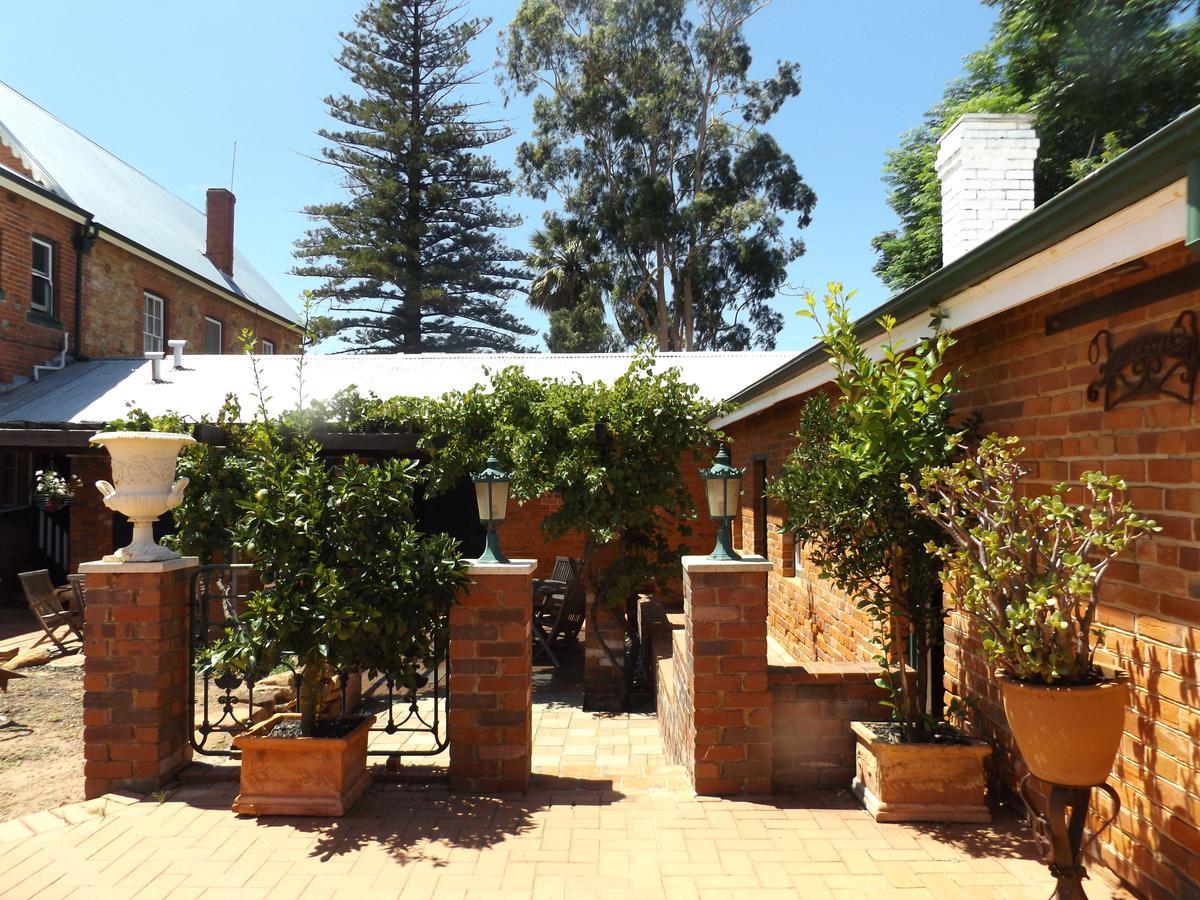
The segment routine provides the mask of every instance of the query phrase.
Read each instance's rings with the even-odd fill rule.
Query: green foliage
[[[999,10],[989,45],[967,59],[965,76],[953,82],[919,127],[903,136],[900,148],[889,152],[884,171],[891,206],[900,220],[899,228],[876,235],[871,244],[880,255],[874,270],[889,287],[901,291],[941,266],[940,189],[934,170],[937,138],[964,112],[1030,112],[1041,142],[1035,174],[1037,202],[1045,201],[1200,102],[1200,18],[1184,13],[1192,3],[1178,0],[984,0]]]
[[[611,277],[601,290],[626,343],[652,335],[659,350],[772,348],[783,320],[769,305],[785,278],[786,265],[803,253],[803,243],[785,236],[785,218],[802,228],[808,224],[816,198],[786,154],[763,128],[787,100],[799,93],[798,66],[784,61],[770,79],[750,79],[751,51],[743,33],[746,21],[767,4],[748,0],[711,0],[697,5],[681,0],[522,0],[507,34],[502,63],[508,87],[516,94],[534,95],[534,134],[517,151],[524,184],[539,199],[553,192],[562,200],[567,231],[595,235],[597,260]]]
[[[713,408],[699,397],[695,387],[682,381],[678,369],[655,371],[652,352],[640,351],[626,373],[612,383],[531,379],[515,366],[491,375],[491,384],[447,395],[426,409],[421,445],[432,455],[425,472],[432,494],[452,486],[469,472],[481,470],[490,451],[512,477],[511,494],[518,503],[554,493],[562,502],[542,523],[551,538],[574,532],[585,536],[590,578],[614,606],[624,602],[645,584],[663,583],[674,574],[685,548],[671,541],[671,530],[694,519],[695,511],[679,465],[686,456],[701,453],[715,438],[707,423]],[[598,568],[589,566],[594,548],[615,544],[618,552],[612,562]]]
[[[1145,533],[1160,530],[1152,520],[1140,518],[1120,494],[1126,489],[1122,478],[1089,471],[1080,476],[1088,504],[1069,503],[1066,484],[1055,485],[1048,495],[1024,496],[1019,481],[1027,474],[1017,459],[1023,451],[1015,437],[1003,439],[994,434],[985,439],[975,453],[951,464],[923,468],[918,489],[910,483],[905,484],[911,503],[944,529],[954,543],[928,549],[947,564],[942,576],[961,608],[980,627],[985,655],[1016,678],[1037,683],[1080,684],[1095,680],[1094,655],[1100,632],[1096,625],[1099,585],[1110,563]]]
[[[556,310],[549,314],[549,330],[544,336],[550,353],[600,353],[621,352],[625,345],[606,323],[604,307],[598,304],[581,304],[572,308]]]
[[[249,459],[246,473],[250,493],[239,504],[245,512],[234,525],[235,546],[251,560],[266,587],[248,597],[246,612],[209,654],[210,665],[258,672],[289,652],[305,663],[301,697],[302,733],[312,735],[320,696],[318,672],[364,670],[389,676],[402,686],[416,688],[419,674],[444,658],[448,636],[446,616],[466,578],[455,541],[445,534],[429,535],[417,531],[412,510],[413,463],[394,459],[371,464],[350,456],[333,465],[321,459],[317,443],[303,440],[294,452],[283,452],[268,425],[255,425],[254,455]]]
[[[894,689],[893,712],[909,740],[928,739],[936,722],[935,710],[920,708],[930,682],[929,649],[940,652],[942,615],[937,560],[926,547],[941,536],[934,524],[911,508],[902,482],[904,474],[950,461],[955,430],[950,425],[957,373],[944,368],[945,354],[954,342],[935,316],[932,333],[904,351],[891,342],[892,319],[881,320],[888,337],[877,360],[862,349],[849,314],[849,297],[840,284],[831,284],[824,300],[824,322],[818,314],[816,297],[809,294],[801,314],[817,321],[834,371],[837,403],[824,393],[812,397],[802,409],[795,450],[768,492],[786,511],[783,528],[803,544],[824,578],[852,598],[875,620],[886,684]],[[915,638],[917,665],[915,675],[908,670],[907,635]]]
[[[296,243],[297,273],[324,279],[315,296],[329,299],[347,315],[338,322],[359,348],[387,352],[521,350],[519,337],[534,333],[506,308],[525,276],[519,253],[504,245],[494,231],[515,226],[520,220],[504,212],[496,201],[512,192],[508,174],[480,151],[507,138],[512,131],[494,121],[475,118],[475,105],[460,94],[475,76],[469,70],[469,45],[489,24],[488,20],[459,16],[460,5],[441,0],[370,0],[356,18],[356,29],[342,34],[343,49],[337,61],[360,94],[326,97],[327,112],[344,127],[319,131],[329,144],[321,153],[324,161],[340,170],[349,199],[310,206],[304,212],[320,223]]]

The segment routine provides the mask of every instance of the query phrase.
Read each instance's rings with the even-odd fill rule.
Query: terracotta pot
[[[1048,783],[1079,787],[1101,784],[1107,781],[1121,740],[1128,694],[1128,676],[1121,671],[1111,680],[1096,685],[1054,686],[1030,684],[998,673],[1007,720],[1022,757],[1034,776]]]
[[[277,722],[300,718],[299,713],[281,713],[273,716],[235,738],[232,745],[241,752],[240,791],[232,806],[233,812],[250,815],[293,815],[342,816],[349,810],[370,784],[370,776],[366,767],[367,739],[375,717],[367,716],[346,736],[338,738],[271,737],[269,733]]]
[[[983,741],[971,740],[961,744],[893,743],[879,739],[873,727],[883,723],[852,722],[851,726],[857,738],[855,769],[852,789],[877,822],[902,822],[915,821],[989,823],[991,816],[985,799],[986,785],[984,762],[993,749]]]

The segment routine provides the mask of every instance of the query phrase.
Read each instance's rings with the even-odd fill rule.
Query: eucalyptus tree
[[[803,243],[791,231],[808,225],[816,197],[798,173],[793,160],[763,128],[799,90],[798,65],[781,61],[768,79],[750,78],[751,51],[743,29],[770,0],[522,0],[502,46],[503,78],[511,94],[534,96],[532,136],[518,148],[518,163],[524,187],[541,200],[555,194],[567,217],[595,235],[612,280],[605,299],[626,342],[651,335],[660,350],[772,348],[783,321],[769,303],[785,280],[787,265],[803,253]]]
[[[504,244],[496,231],[520,224],[497,203],[513,189],[510,176],[482,151],[512,134],[501,122],[479,116],[479,104],[466,96],[477,75],[470,70],[469,46],[491,20],[462,16],[463,4],[439,0],[373,0],[357,15],[355,29],[341,34],[343,48],[336,61],[356,88],[355,93],[326,97],[327,113],[341,125],[318,132],[328,142],[321,159],[340,171],[349,198],[305,207],[305,213],[318,223],[296,243],[297,274],[323,279],[312,292],[342,310],[341,327],[359,349],[386,352],[520,350],[520,337],[535,333],[508,308],[523,282],[522,254]]]

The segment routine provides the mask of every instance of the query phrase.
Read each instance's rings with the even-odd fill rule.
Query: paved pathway
[[[687,791],[682,771],[665,763],[654,717],[586,714],[570,703],[575,697],[542,694],[535,709],[534,787],[523,798],[474,798],[397,783],[378,782],[350,816],[340,820],[242,819],[228,811],[236,786],[228,782],[188,786],[145,800],[120,795],[0,825],[0,896],[12,900],[29,897],[120,898],[388,898],[454,900],[458,898],[763,898],[991,898],[1045,900],[1053,886],[1019,823],[1009,818],[992,827],[877,825],[841,792],[743,802],[696,798]],[[1087,884],[1093,900],[1119,895],[1097,876]]]

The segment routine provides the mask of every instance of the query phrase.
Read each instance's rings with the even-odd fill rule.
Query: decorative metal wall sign
[[[1166,394],[1191,405],[1195,398],[1197,369],[1200,365],[1200,335],[1195,311],[1182,312],[1167,332],[1139,336],[1114,347],[1111,332],[1105,329],[1096,334],[1089,347],[1089,361],[1094,365],[1099,364],[1099,377],[1087,386],[1088,401],[1096,402],[1103,393],[1105,411],[1127,400],[1147,395]]]

